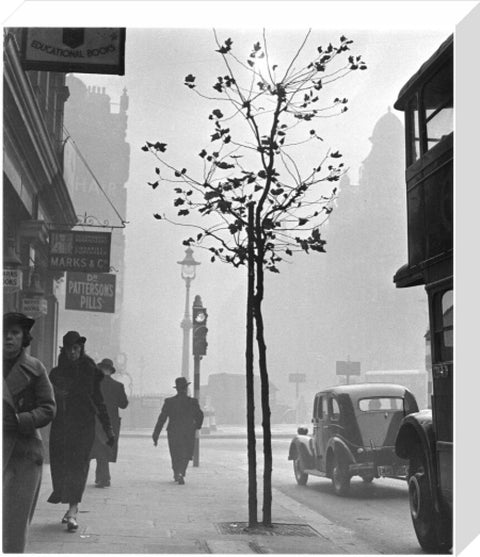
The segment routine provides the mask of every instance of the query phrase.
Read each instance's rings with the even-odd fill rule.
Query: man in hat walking
[[[97,366],[103,374],[104,377],[100,384],[100,387],[104,400],[116,440],[111,447],[105,444],[106,437],[98,418],[96,424],[95,439],[91,454],[91,459],[96,459],[95,486],[99,488],[109,487],[111,482],[109,463],[117,461],[118,448],[121,420],[119,413],[119,409],[125,409],[128,405],[128,400],[125,391],[124,385],[120,382],[113,379],[112,376],[116,371],[112,360],[108,358],[104,358]]]
[[[195,440],[195,431],[201,428],[204,416],[197,399],[188,396],[188,383],[185,377],[180,377],[175,380],[175,387],[177,395],[165,399],[163,406],[152,435],[153,443],[157,446],[159,435],[168,417],[167,433],[168,441],[175,481],[181,486],[185,483],[184,479],[189,461],[193,456]]]

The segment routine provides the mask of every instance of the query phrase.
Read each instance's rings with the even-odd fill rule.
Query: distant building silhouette
[[[297,255],[291,266],[282,266],[280,275],[267,278],[265,321],[270,372],[271,377],[283,392],[289,392],[288,373],[305,372],[308,378],[302,389],[307,400],[317,390],[329,384],[342,382],[335,374],[336,360],[360,361],[362,373],[368,370],[425,369],[425,349],[422,340],[427,324],[427,305],[420,292],[394,289],[393,275],[406,259],[406,209],[404,171],[403,126],[398,117],[389,110],[376,123],[370,138],[372,148],[362,164],[358,184],[352,184],[347,174],[340,182],[338,200],[326,226],[319,230],[327,241],[325,254]]]
[[[119,102],[115,105],[103,87],[88,87],[77,77],[69,74],[67,81],[70,93],[69,103],[65,108],[64,124],[70,138],[65,143],[65,172],[69,174],[72,190],[71,195],[78,213],[92,218],[93,224],[104,223],[120,226],[120,219],[96,183],[95,177],[121,217],[126,218],[127,204],[126,183],[129,177],[130,147],[126,141],[128,101],[127,90],[123,91]],[[64,330],[79,330],[88,337],[87,351],[97,359],[107,356],[115,359],[123,351],[120,345],[121,320],[124,290],[125,262],[125,235],[123,229],[114,229],[112,233],[111,256],[111,272],[116,275],[115,313],[87,312],[61,309],[60,322]],[[89,228],[90,231],[109,232],[111,229]],[[120,362],[116,362],[117,371],[121,371]]]

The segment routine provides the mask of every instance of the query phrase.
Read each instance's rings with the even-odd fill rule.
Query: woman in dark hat
[[[35,321],[21,313],[5,313],[3,319],[3,514],[3,553],[23,553],[25,549],[28,525],[33,516],[40,487],[44,453],[43,444],[38,429],[50,423],[55,415],[55,403],[52,386],[44,366],[39,360],[26,353],[25,348],[31,343],[30,331]]]
[[[87,339],[75,331],[70,331],[65,334],[57,366],[51,371],[50,379],[54,387],[57,404],[57,415],[52,424],[50,435],[50,463],[53,491],[47,502],[68,504],[69,507],[61,522],[66,523],[68,531],[75,531],[78,527],[77,519],[78,505],[81,501],[85,487],[89,469],[90,453],[95,435],[95,417],[97,413],[107,437],[107,442],[110,446],[114,444],[115,438],[100,388],[100,382],[103,376],[92,359],[85,352],[84,346]]]

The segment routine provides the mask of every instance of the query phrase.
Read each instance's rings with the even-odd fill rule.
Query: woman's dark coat
[[[101,390],[113,430],[116,440],[112,448],[106,444],[106,436],[99,420],[96,420],[96,426],[95,439],[91,454],[91,459],[105,459],[111,462],[116,462],[118,451],[118,441],[120,432],[121,420],[119,413],[119,409],[125,409],[128,405],[128,400],[125,391],[124,385],[120,382],[115,380],[107,374],[101,382]]]
[[[80,502],[84,491],[89,469],[90,454],[95,434],[95,417],[97,413],[107,435],[111,437],[113,433],[105,404],[100,389],[100,385],[103,375],[90,357],[83,355],[77,361],[71,362],[62,353],[59,358],[59,365],[50,372],[50,379],[54,388],[57,405],[57,414],[52,424],[50,434],[50,461],[53,489],[48,501],[52,503],[75,503]]]

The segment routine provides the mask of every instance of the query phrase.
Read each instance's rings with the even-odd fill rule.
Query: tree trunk
[[[263,437],[264,466],[263,485],[263,513],[262,522],[264,526],[272,526],[272,515],[271,511],[272,503],[272,488],[271,484],[272,468],[271,425],[270,418],[269,389],[266,354],[266,346],[264,338],[264,328],[262,310],[262,306],[264,287],[263,254],[263,246],[257,244],[256,273],[256,294],[254,300],[254,312],[259,361],[259,367],[261,382],[262,419]]]
[[[254,527],[258,525],[257,510],[257,488],[256,465],[255,409],[254,404],[254,378],[253,371],[254,367],[253,358],[253,338],[254,334],[253,305],[255,280],[253,224],[254,220],[253,206],[250,204],[248,217],[249,221],[248,228],[249,232],[248,255],[248,272],[247,305],[246,344],[246,385],[247,419],[248,467],[248,518],[249,526]]]

